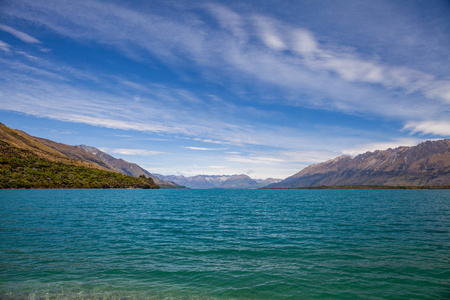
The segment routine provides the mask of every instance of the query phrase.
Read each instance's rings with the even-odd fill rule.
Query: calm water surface
[[[0,298],[7,299],[283,299],[447,299],[450,294],[450,191],[404,190],[2,190],[0,194]]]

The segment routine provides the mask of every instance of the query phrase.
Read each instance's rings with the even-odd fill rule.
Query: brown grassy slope
[[[99,166],[106,170],[121,173],[123,173],[119,170],[109,165],[96,156],[76,146],[71,146],[66,144],[60,143],[55,142],[47,139],[36,137],[31,137],[41,143],[63,154],[72,160],[76,160],[84,162],[88,164],[98,165]]]
[[[66,164],[80,166],[97,169],[104,170],[109,170],[104,167],[93,161],[89,162],[79,160],[74,156],[70,157],[60,151],[45,144],[38,138],[33,137],[22,131],[15,129],[11,129],[0,122],[0,140],[4,141],[12,146],[20,149],[27,150],[39,157],[53,162],[60,162]]]

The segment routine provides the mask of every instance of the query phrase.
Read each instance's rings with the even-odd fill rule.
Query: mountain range
[[[263,180],[253,179],[246,175],[202,175],[192,176],[152,174],[138,165],[112,156],[96,148],[84,145],[72,146],[37,137],[33,137],[22,131],[9,128],[0,122],[0,141],[1,151],[0,162],[2,166],[1,173],[2,186],[21,187],[16,183],[24,181],[23,187],[46,187],[51,185],[45,181],[39,171],[38,165],[51,170],[62,170],[56,179],[47,172],[46,180],[55,180],[64,187],[69,187],[74,175],[78,181],[75,187],[124,187],[151,186],[155,183],[163,188],[228,189],[283,188],[354,186],[383,186],[387,187],[412,186],[427,186],[450,187],[450,139],[423,142],[417,146],[373,151],[352,157],[344,155],[322,163],[311,165],[284,180],[270,178]],[[92,180],[88,182],[79,178],[81,173]],[[39,182],[33,184],[33,178]],[[127,184],[120,184],[120,179]],[[9,176],[17,176],[13,178],[6,178]],[[131,177],[140,179],[134,181]]]
[[[309,166],[297,173],[279,182],[268,185],[269,188],[290,188],[322,186],[370,185],[381,186],[450,186],[450,139],[427,141],[412,147],[401,147],[381,151],[367,152],[353,158],[344,155],[325,162]]]
[[[270,184],[275,183],[281,181],[281,179],[276,179],[270,178],[262,180],[263,179],[253,179],[247,175],[243,174],[237,175],[198,175],[190,177],[186,177],[181,175],[170,175],[154,174],[159,178],[165,179],[186,187],[196,189],[254,189],[264,187]]]

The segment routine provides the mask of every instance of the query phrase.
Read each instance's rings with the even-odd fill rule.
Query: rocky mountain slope
[[[173,175],[167,175],[155,174],[157,177],[172,181],[178,184],[183,185],[189,188],[198,189],[253,189],[262,187],[267,185],[271,183],[281,181],[279,180],[270,178],[263,180],[257,180],[253,179],[248,176],[243,174],[237,175],[198,175],[190,177],[181,176]]]
[[[36,137],[31,137],[32,139],[45,145],[63,154],[72,160],[85,162],[93,165],[97,165],[108,171],[118,172],[120,171],[104,162],[96,156],[86,151],[75,146],[71,146],[66,144],[60,143],[55,142],[47,139]],[[131,175],[130,173],[126,175]]]
[[[434,141],[428,141],[413,147],[401,147],[381,151],[367,152],[353,158],[349,156],[341,156],[325,162],[309,166],[292,176],[287,178],[280,182],[269,185],[270,188],[287,188],[321,186],[364,185],[399,186],[445,186],[450,185],[450,139]]]
[[[137,177],[142,176],[152,178],[154,182],[162,188],[183,188],[185,187],[174,183],[169,180],[164,180],[152,174],[138,165],[137,164],[128,162],[122,159],[118,159],[94,147],[83,145],[74,146],[94,156],[98,160],[105,164],[110,168],[120,173]]]

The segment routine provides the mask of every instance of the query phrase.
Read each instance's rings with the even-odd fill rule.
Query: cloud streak
[[[200,147],[184,146],[183,147],[183,148],[192,150],[207,151],[213,151],[224,150],[227,148],[212,148]]]
[[[9,26],[2,24],[0,24],[0,30],[9,33],[19,39],[26,43],[35,44],[41,44],[41,41],[21,31],[15,29]]]
[[[11,45],[9,45],[9,44],[2,41],[0,41],[0,50],[1,50],[7,53],[11,53]]]
[[[143,149],[113,149],[109,150],[109,152],[117,154],[139,156],[151,156],[155,155],[162,154],[162,152],[158,151],[147,150]]]
[[[445,136],[450,136],[450,121],[444,121],[432,120],[434,121],[412,122],[408,122],[404,127],[404,129],[409,130],[413,133],[417,133],[430,134]]]

